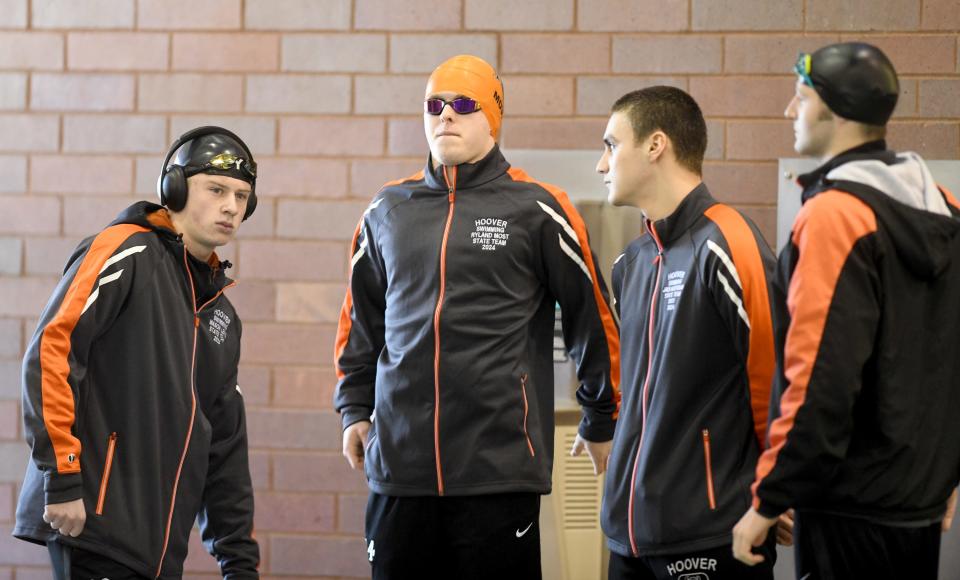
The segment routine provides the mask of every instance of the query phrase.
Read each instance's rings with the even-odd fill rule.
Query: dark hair
[[[679,164],[699,175],[702,171],[702,164],[707,144],[706,124],[699,106],[689,94],[678,88],[667,86],[655,86],[628,93],[617,100],[611,109],[613,113],[622,112],[627,115],[632,125],[635,139],[640,143],[655,131],[659,130],[666,134],[672,142],[675,156]]]

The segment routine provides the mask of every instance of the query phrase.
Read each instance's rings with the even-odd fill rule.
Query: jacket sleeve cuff
[[[46,505],[69,502],[83,497],[82,480],[82,473],[58,474],[48,471],[44,473],[44,479],[45,501]]]
[[[754,500],[754,505],[756,510],[761,516],[772,519],[777,518],[788,509],[787,507],[775,505],[758,498]]]
[[[362,421],[371,421],[372,409],[363,406],[355,405],[351,405],[341,409],[342,430],[355,423]]]
[[[580,423],[578,431],[581,437],[587,441],[599,443],[609,441],[613,439],[616,424],[616,420],[610,415],[591,413],[585,409],[583,418]]]

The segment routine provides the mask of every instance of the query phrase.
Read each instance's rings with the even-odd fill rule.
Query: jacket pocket
[[[95,511],[96,515],[103,515],[104,505],[109,482],[118,437],[116,431],[109,435],[106,456],[103,473],[100,485],[97,503]]]
[[[716,503],[712,469],[711,446],[709,431],[708,429],[703,429],[702,434],[705,464],[706,486],[707,495],[709,506],[712,511],[717,509]]]
[[[521,390],[523,405],[523,426],[522,424],[523,431],[531,457],[535,457],[535,452],[527,428],[527,422],[529,407],[526,392],[526,384],[528,376],[525,372],[521,376]]]

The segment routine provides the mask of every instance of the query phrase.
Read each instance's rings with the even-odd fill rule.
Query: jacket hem
[[[684,554],[731,544],[733,539],[729,532],[721,535],[669,544],[639,546],[635,556],[629,545],[623,544],[611,538],[607,537],[607,543],[610,550],[624,557],[641,557],[677,554]]]
[[[55,540],[69,546],[86,550],[111,559],[133,570],[139,574],[149,578],[157,577],[155,566],[149,566],[137,559],[133,558],[122,552],[102,543],[81,538],[75,538],[61,535],[48,529],[16,526],[11,534],[18,539],[37,544],[46,545],[50,540]]]

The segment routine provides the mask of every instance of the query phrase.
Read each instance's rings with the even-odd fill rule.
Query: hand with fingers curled
[[[82,498],[67,502],[52,504],[47,504],[44,509],[43,520],[49,524],[56,531],[65,536],[76,537],[82,533],[86,519],[86,513]]]

